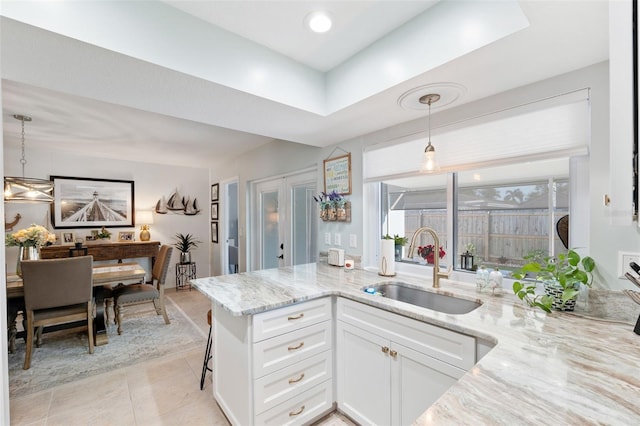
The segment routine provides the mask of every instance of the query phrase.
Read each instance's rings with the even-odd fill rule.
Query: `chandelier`
[[[53,202],[53,183],[49,180],[33,178],[27,178],[24,173],[26,161],[25,154],[25,122],[29,122],[33,120],[29,116],[16,114],[14,118],[21,121],[22,130],[21,135],[21,157],[20,162],[22,169],[22,177],[12,177],[6,176],[4,179],[4,198],[5,202],[20,202],[43,203],[49,203]]]

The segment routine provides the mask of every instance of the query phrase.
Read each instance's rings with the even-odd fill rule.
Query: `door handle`
[[[279,259],[283,259],[284,257],[284,255],[282,254],[276,257]]]
[[[280,249],[283,250],[284,249],[284,245],[282,242],[280,245]]]

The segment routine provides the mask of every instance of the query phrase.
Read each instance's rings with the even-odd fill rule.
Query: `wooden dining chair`
[[[120,335],[122,331],[123,306],[128,305],[137,304],[147,302],[153,302],[157,314],[162,315],[166,324],[170,323],[166,311],[164,299],[164,290],[169,264],[170,257],[172,252],[172,247],[166,245],[162,245],[159,250],[152,272],[152,283],[133,284],[116,287],[112,291],[114,302],[115,315],[118,327],[117,330]]]
[[[93,319],[92,274],[92,256],[43,260],[22,261],[22,267],[26,323],[26,350],[23,368],[27,371],[30,367],[34,338],[34,330],[38,328],[38,345],[41,338],[41,327],[86,320],[90,355],[94,352]]]

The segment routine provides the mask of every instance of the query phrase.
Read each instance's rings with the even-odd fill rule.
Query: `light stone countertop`
[[[442,279],[440,289],[431,289],[430,273],[422,279],[411,276],[384,277],[372,272],[360,270],[349,271],[324,264],[308,264],[297,266],[191,280],[192,285],[234,316],[251,315],[311,299],[332,295],[344,297],[489,341],[496,346],[423,414],[416,420],[415,425],[446,425],[459,424],[488,425],[543,424],[547,425],[588,424],[625,425],[640,424],[640,336],[633,333],[633,323],[583,317],[577,314],[555,312],[550,315],[527,307],[508,290],[499,298],[486,293],[477,293],[473,285]],[[460,315],[445,314],[362,292],[362,287],[389,281],[401,281],[433,291],[482,302],[482,306],[468,314]],[[630,317],[640,315],[640,305],[625,305],[637,309]]]

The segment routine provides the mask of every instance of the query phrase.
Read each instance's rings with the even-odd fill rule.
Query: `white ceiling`
[[[135,158],[165,164],[212,166],[277,138],[315,146],[325,146],[425,116],[424,112],[398,107],[398,97],[417,86],[451,83],[463,89],[449,108],[608,59],[608,6],[606,1],[517,1],[529,23],[527,27],[438,64],[377,85],[375,70],[354,76],[368,83],[353,100],[323,113],[301,106],[307,93],[297,91],[295,78],[283,85],[255,89],[225,83],[243,74],[244,68],[223,69],[237,60],[257,62],[268,59],[286,64],[292,70],[329,87],[337,71],[363,57],[393,41],[402,47],[404,29],[438,8],[429,1],[165,1],[161,14],[143,16],[171,37],[148,45],[149,55],[164,56],[162,66],[145,56],[107,48],[109,41],[96,41],[97,37],[123,40],[128,47],[145,38],[143,31],[129,32],[126,26],[128,16],[120,17],[123,26],[105,33],[83,21],[81,32],[70,35],[63,24],[56,30],[54,23],[67,12],[61,2],[3,1],[2,29],[2,97],[4,146],[18,146],[20,123],[10,116],[16,113],[33,116],[26,129],[28,146],[40,146],[108,158]],[[182,67],[189,62],[187,48],[171,50],[170,43],[188,30],[166,24],[174,17],[195,27],[235,33],[244,39],[233,40],[233,52],[215,56],[213,39],[191,39],[191,46],[212,46],[195,65],[208,64],[208,72],[227,72],[220,80]],[[305,14],[326,6],[335,19],[334,31],[319,37],[307,31],[302,24]],[[270,96],[268,90],[299,97],[297,103]],[[106,2],[84,1],[82,7],[93,7],[97,16]],[[436,43],[441,51],[453,50],[444,41]],[[203,21],[187,21],[195,16]],[[425,52],[415,51],[417,59]]]

